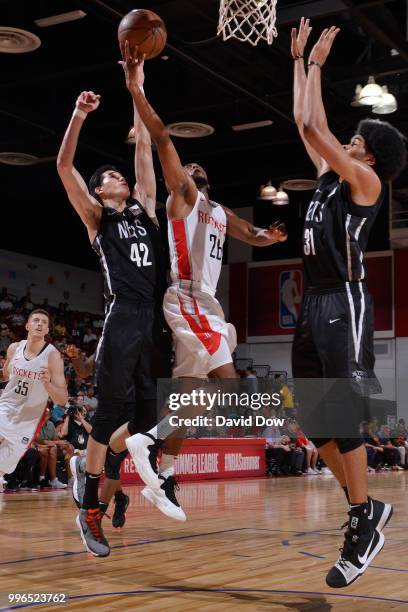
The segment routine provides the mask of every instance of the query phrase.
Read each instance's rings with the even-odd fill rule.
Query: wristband
[[[87,115],[87,113],[78,108],[75,108],[74,112],[74,116],[77,116],[84,120],[86,119]]]
[[[309,60],[308,67],[315,65],[319,67],[321,70],[322,66],[319,62],[312,60],[310,62]]]
[[[301,59],[305,56],[301,55],[296,55],[298,56],[293,57],[294,62],[295,61],[299,59]]]

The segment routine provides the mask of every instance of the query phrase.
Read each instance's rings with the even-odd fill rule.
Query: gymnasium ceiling
[[[349,139],[358,120],[372,113],[369,108],[351,108],[350,103],[357,83],[364,83],[371,74],[397,96],[400,110],[386,118],[408,135],[408,68],[407,9],[405,0],[278,0],[278,38],[270,47],[265,44],[255,47],[236,41],[223,42],[215,36],[218,16],[218,0],[148,0],[140,5],[128,0],[0,0],[1,25],[29,30],[41,38],[42,46],[34,52],[20,55],[0,54],[1,69],[0,132],[1,151],[19,151],[47,159],[33,167],[14,167],[0,164],[3,189],[1,247],[86,266],[94,266],[84,231],[67,202],[56,173],[54,158],[78,93],[85,88],[102,94],[101,107],[86,123],[78,153],[77,165],[86,177],[101,163],[113,162],[130,174],[132,170],[132,148],[124,142],[131,120],[131,105],[118,61],[116,30],[121,16],[134,8],[148,8],[158,13],[167,24],[169,44],[164,53],[168,58],[146,62],[146,94],[165,122],[194,121],[210,124],[216,129],[214,135],[198,139],[177,138],[175,142],[183,162],[198,161],[208,170],[213,198],[232,207],[254,205],[260,184],[271,178],[276,186],[282,180],[292,178],[313,178],[313,169],[300,144],[291,114],[292,62],[290,58],[290,30],[303,15],[312,17],[312,43],[322,28],[334,24],[342,27],[324,72],[325,101],[330,125],[341,140]],[[34,24],[36,19],[78,9],[86,12],[86,18],[73,22],[41,29]],[[272,119],[272,126],[240,132],[232,131],[232,125]],[[163,184],[160,177],[159,199],[164,200]],[[398,184],[406,184],[406,174]]]

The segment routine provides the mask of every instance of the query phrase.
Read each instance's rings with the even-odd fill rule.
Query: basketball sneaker
[[[336,563],[326,576],[326,581],[327,585],[333,588],[340,588],[348,586],[361,576],[375,557],[382,550],[384,543],[384,535],[374,527],[373,520],[368,518],[372,514],[370,511],[373,507],[369,502],[365,505],[350,509],[348,525],[345,535],[344,546],[340,549],[341,555]]]
[[[393,508],[391,504],[387,504],[378,500],[369,497],[368,502],[369,506],[368,519],[370,521],[373,528],[380,532],[383,530],[390,520],[392,516],[393,512]]]
[[[115,495],[114,499],[115,507],[114,513],[112,519],[112,524],[114,528],[119,528],[123,527],[126,521],[125,514],[129,504],[129,496],[123,493],[123,491],[118,491]]]
[[[85,490],[85,458],[75,455],[70,458],[70,466],[72,474],[73,480],[72,490],[72,494],[74,501],[78,508],[81,508],[82,506]]]
[[[110,553],[110,548],[108,542],[104,536],[101,524],[102,516],[98,507],[97,509],[80,509],[76,519],[77,526],[79,527],[82,539],[85,546],[88,551],[95,556],[104,557],[108,556]]]
[[[162,445],[162,441],[156,439],[148,433],[136,434],[126,439],[126,445],[131,455],[140,478],[144,481],[147,486],[154,490],[160,489],[162,482],[159,480],[157,466],[157,454]]]
[[[171,475],[166,478],[161,475],[157,476],[161,482],[160,488],[154,490],[147,486],[141,492],[144,497],[153,504],[164,514],[169,517],[179,521],[186,521],[186,515],[178,502],[174,491],[180,489],[174,476]]]

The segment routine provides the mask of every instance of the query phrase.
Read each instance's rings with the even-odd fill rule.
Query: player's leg
[[[141,340],[141,332],[138,323],[140,306],[136,304],[122,303],[114,303],[106,318],[100,343],[96,356],[96,374],[98,390],[98,405],[92,431],[88,439],[85,474],[78,459],[72,467],[74,479],[73,494],[83,488],[79,485],[84,479],[82,508],[77,518],[77,524],[80,529],[82,539],[88,551],[97,556],[108,556],[110,549],[102,530],[101,521],[102,517],[99,506],[98,487],[100,477],[106,458],[106,453],[111,435],[116,429],[128,397],[128,390],[132,382],[133,374]]]
[[[0,436],[0,493],[3,489],[4,475],[13,473],[23,455],[28,447],[24,445],[14,444],[7,439]]]
[[[334,438],[340,452],[350,504],[349,519],[343,548],[339,559],[326,576],[327,585],[336,588],[347,586],[356,580],[366,569],[384,545],[384,536],[381,530],[391,517],[392,509],[390,505],[368,498],[367,463],[367,455],[359,427],[365,416],[365,382],[356,382],[356,372],[363,379],[373,377],[372,366],[374,362],[371,355],[368,364],[361,350],[362,341],[366,344],[372,331],[372,315],[368,309],[368,296],[359,282],[353,288],[347,287],[347,292],[328,293],[320,302],[320,308],[316,308],[314,315],[314,332],[325,375],[330,381],[325,404],[327,422],[330,428],[329,434]]]

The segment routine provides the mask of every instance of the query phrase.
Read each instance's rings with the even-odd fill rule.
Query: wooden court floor
[[[105,532],[112,546],[111,556],[104,559],[96,559],[84,551],[75,523],[76,511],[68,491],[1,495],[0,610],[35,608],[42,610],[100,610],[187,611],[250,610],[342,612],[408,610],[408,472],[369,475],[370,489],[373,496],[394,503],[394,516],[385,531],[386,545],[366,574],[350,587],[339,591],[328,589],[324,576],[337,557],[342,540],[340,526],[346,519],[346,506],[343,495],[330,475],[280,479],[258,479],[182,484],[179,497],[188,515],[187,523],[178,523],[163,516],[140,495],[140,487],[135,486],[125,489],[131,498],[125,529],[114,531],[109,520],[105,518]],[[36,606],[21,604],[17,609],[8,603],[7,593],[66,593],[70,598],[66,604]]]

